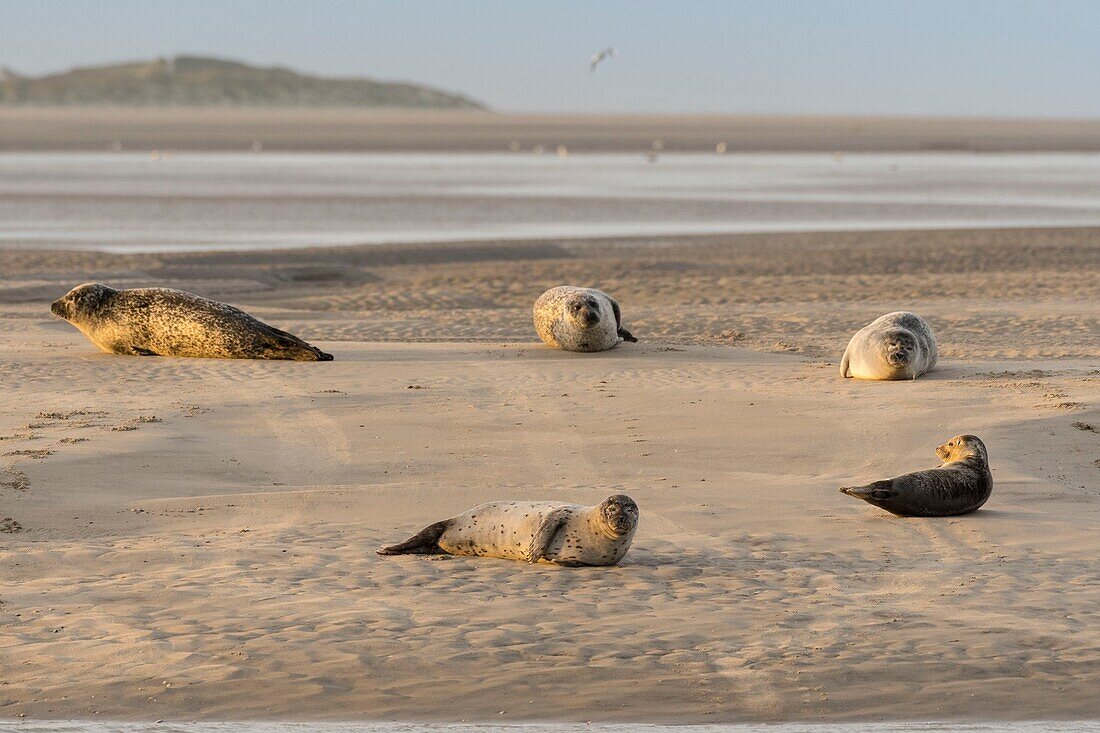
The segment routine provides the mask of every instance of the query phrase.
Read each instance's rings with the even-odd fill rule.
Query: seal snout
[[[619,534],[624,534],[630,530],[634,523],[633,517],[621,510],[608,517],[609,526]]]
[[[62,318],[66,318],[66,305],[63,299],[59,299],[53,302],[52,301],[50,308],[52,313],[56,316]]]
[[[586,328],[590,328],[598,324],[601,320],[601,316],[599,303],[592,299],[588,298],[575,303],[573,307],[574,315],[579,324]]]
[[[912,361],[912,352],[908,347],[902,344],[891,344],[886,355],[887,362],[893,367],[900,368],[906,367],[910,365]]]

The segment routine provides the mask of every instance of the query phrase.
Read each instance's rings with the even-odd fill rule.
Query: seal
[[[841,493],[860,499],[900,516],[932,517],[961,515],[973,512],[986,503],[993,489],[993,480],[988,464],[987,450],[983,442],[975,435],[958,435],[935,450],[943,462],[939,467],[872,483],[865,486],[840,488]]]
[[[629,549],[638,524],[639,511],[634,499],[617,493],[594,507],[556,502],[493,502],[479,505],[464,513],[430,525],[404,542],[377,550],[380,555],[416,554],[442,554],[491,557],[526,561],[534,564],[541,560],[568,567],[587,566],[608,566],[617,564]]]
[[[636,338],[622,326],[621,310],[618,302],[600,290],[567,286],[559,286],[550,289],[539,296],[534,305],[534,326],[540,338],[549,346],[575,352],[594,352],[612,349],[625,341],[637,342]]]
[[[851,339],[843,355],[840,370],[843,377],[872,380],[893,380],[914,379],[935,367],[938,357],[937,344],[931,328],[921,317],[911,312],[897,311],[882,316],[860,330]]]
[[[77,328],[97,347],[106,353],[157,356],[316,361],[331,361],[333,357],[291,334],[267,325],[235,307],[178,290],[163,288],[114,289],[100,283],[87,283],[76,287],[51,305],[51,311]]]

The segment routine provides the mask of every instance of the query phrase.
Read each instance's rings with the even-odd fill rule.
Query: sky
[[[210,55],[264,65],[279,65],[310,73],[407,81],[464,93],[500,111],[570,113],[869,114],[951,116],[1100,117],[1100,0],[594,0],[0,0],[0,65],[24,74],[45,74],[76,66],[186,54]],[[610,45],[620,53],[591,74],[586,65],[591,54]]]

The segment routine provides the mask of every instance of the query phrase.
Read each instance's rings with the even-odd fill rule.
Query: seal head
[[[601,320],[600,304],[594,296],[583,291],[578,291],[569,296],[563,306],[563,310],[566,318],[572,327],[581,330],[587,330],[599,324]]]
[[[956,436],[946,443],[936,447],[936,453],[945,464],[973,459],[984,464],[988,464],[987,450],[985,445],[977,436],[969,434]]]
[[[907,331],[896,329],[884,333],[881,348],[883,358],[891,367],[897,370],[903,370],[909,367],[912,363],[917,346],[913,335]]]
[[[119,291],[99,283],[86,283],[73,288],[64,296],[51,304],[51,312],[56,316],[70,322],[75,322],[88,319],[101,310],[109,298]]]
[[[599,506],[599,514],[605,526],[605,530],[609,537],[616,539],[632,534],[636,530],[639,517],[639,510],[635,501],[629,496],[622,494],[616,494],[605,499]]]

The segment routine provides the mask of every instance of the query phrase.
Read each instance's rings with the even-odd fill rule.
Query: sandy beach
[[[544,720],[701,723],[785,720],[1063,719],[1100,717],[1100,569],[1100,408],[1100,229],[1069,228],[750,235],[355,247],[282,251],[113,255],[93,252],[0,250],[0,716],[51,719]],[[317,364],[120,357],[98,353],[74,328],[50,316],[47,304],[79,281],[178,287],[235,304],[336,354],[336,362]],[[633,495],[643,510],[635,545],[619,568],[574,570],[481,559],[375,556],[375,548],[482,501],[505,498],[596,502],[616,491]],[[973,516],[936,520],[900,519],[838,494],[837,487],[934,466],[934,446],[963,431],[979,434],[989,447],[996,485],[991,501]],[[914,383],[860,383],[838,377],[838,360],[852,330],[900,306],[925,315],[941,341],[941,368]],[[640,344],[580,357],[537,344],[528,308],[542,289],[564,282],[599,285],[617,297]]]

